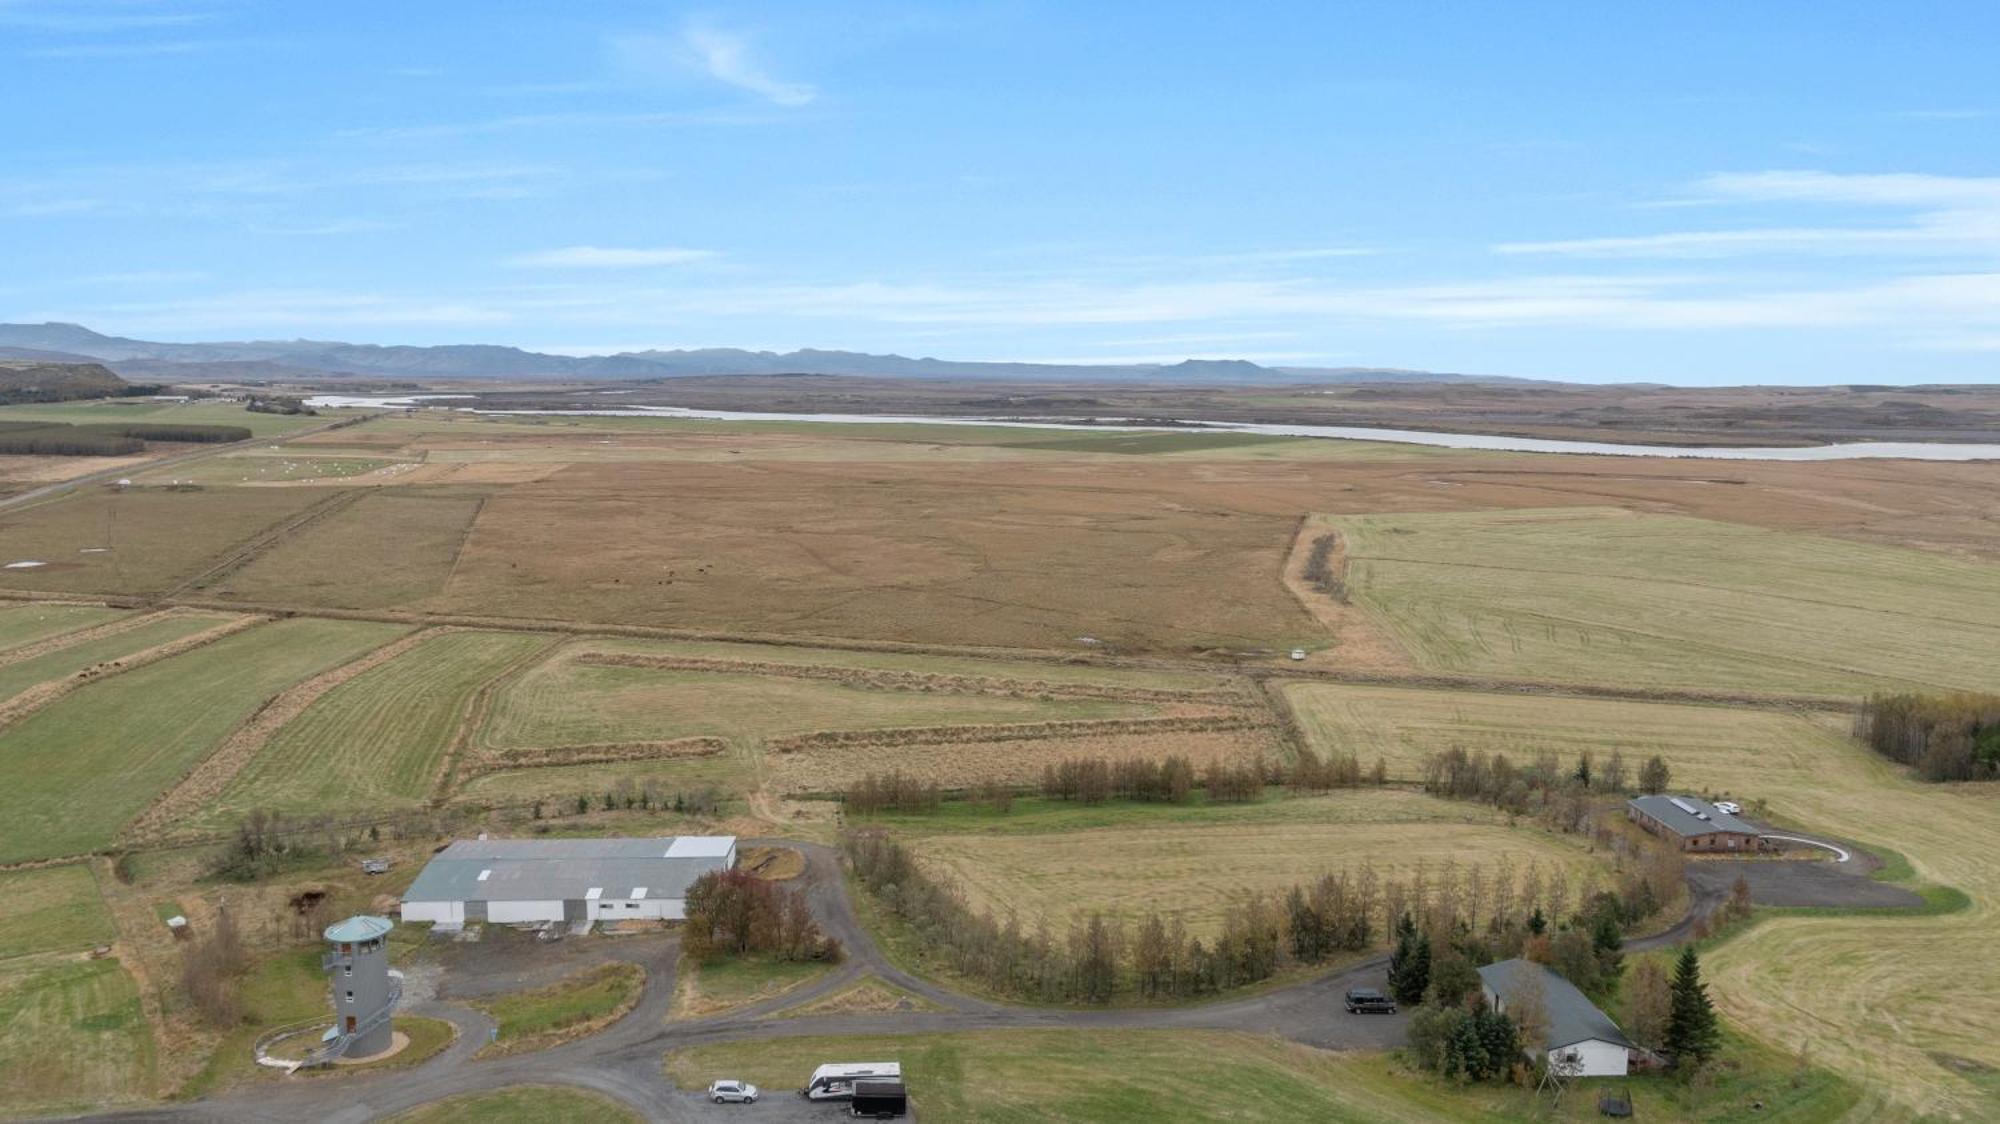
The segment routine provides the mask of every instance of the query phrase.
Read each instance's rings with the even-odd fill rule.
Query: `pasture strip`
[[[31,658],[103,634],[122,622],[119,611],[102,605],[57,602],[36,606],[23,605],[0,608],[0,666]]]
[[[228,620],[190,636],[180,638],[113,660],[91,666],[62,679],[33,686],[0,703],[0,729],[4,729],[31,714],[88,684],[194,650],[269,620],[262,616],[245,616]]]
[[[584,744],[524,750],[488,751],[462,759],[456,780],[462,781],[484,773],[520,769],[652,760],[675,760],[720,755],[728,750],[730,742],[720,737],[696,736],[671,740]]]
[[[797,663],[744,661],[631,653],[585,651],[576,657],[578,664],[711,672],[834,681],[856,688],[964,695],[984,695],[1045,700],[1078,699],[1166,703],[1191,701],[1241,703],[1241,694],[1229,691],[1184,691],[1075,682],[1066,683],[969,675],[955,675]]]
[[[433,805],[441,805],[448,799],[459,783],[460,763],[472,758],[481,733],[486,726],[494,698],[500,691],[547,658],[565,642],[561,640],[546,640],[527,649],[498,672],[485,680],[472,692],[453,728],[450,740],[438,764],[429,789]]]
[[[908,727],[879,730],[832,730],[770,739],[765,746],[773,753],[784,754],[836,747],[943,745],[971,741],[988,742],[1033,741],[1110,736],[1142,736],[1151,734],[1230,731],[1270,728],[1273,724],[1269,717],[1250,714],[1225,714],[1206,716],[1059,721],[1009,724]]]
[[[169,588],[162,596],[168,599],[211,583],[248,565],[283,541],[319,521],[335,514],[357,501],[367,493],[358,489],[346,489],[310,504],[301,511],[258,533],[203,570]]]
[[[204,758],[124,829],[120,837],[131,843],[166,834],[174,823],[185,819],[225,791],[231,781],[275,733],[328,691],[364,672],[397,657],[443,629],[429,629],[405,635],[354,660],[296,684],[267,701],[224,740],[218,749]]]

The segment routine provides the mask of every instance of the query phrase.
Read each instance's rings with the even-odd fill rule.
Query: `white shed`
[[[1544,966],[1518,957],[1478,969],[1487,1002],[1498,1012],[1507,1013],[1510,999],[1530,990],[1540,990],[1548,1025],[1546,1042],[1525,1044],[1530,1052],[1542,1051],[1551,1065],[1560,1065],[1569,1076],[1627,1076],[1632,1045],[1613,1020],[1587,999],[1572,983]]]
[[[684,919],[686,889],[703,874],[735,866],[736,842],[733,836],[655,838],[597,839],[461,840],[442,850],[426,866],[404,895],[401,912],[405,922],[424,921],[451,926],[480,922],[511,923]]]

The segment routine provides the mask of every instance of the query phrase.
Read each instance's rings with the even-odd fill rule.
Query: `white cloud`
[[[1788,201],[1893,206],[1942,207],[1973,205],[2000,205],[2000,177],[1956,177],[1916,173],[1844,174],[1805,170],[1775,170],[1749,173],[1724,173],[1708,176],[1695,185],[1704,193],[1717,197],[1759,201]]]
[[[651,76],[665,69],[689,71],[754,94],[773,104],[793,109],[813,102],[818,96],[814,86],[777,77],[757,56],[747,35],[691,21],[675,36],[627,35],[612,40],[614,59],[629,72]]]
[[[717,257],[714,251],[698,249],[666,247],[654,248],[617,248],[580,245],[519,255],[506,259],[506,264],[519,267],[586,268],[625,268],[682,265]]]

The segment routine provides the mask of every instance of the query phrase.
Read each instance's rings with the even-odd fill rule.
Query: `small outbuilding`
[[[434,856],[402,897],[402,919],[454,926],[478,922],[515,923],[685,919],[685,891],[703,874],[733,868],[738,854],[734,836],[687,836],[658,838],[458,840]]]
[[[1692,852],[1739,852],[1761,850],[1767,847],[1761,830],[1705,800],[1689,796],[1645,795],[1629,800],[1627,807],[1628,818],[1649,832],[1673,842],[1682,850]]]
[[[1518,958],[1478,968],[1485,997],[1494,1010],[1506,1015],[1510,1001],[1528,993],[1539,991],[1547,1022],[1546,1042],[1525,1044],[1529,1054],[1545,1056],[1551,1066],[1560,1066],[1567,1076],[1627,1076],[1632,1044],[1613,1021],[1566,979],[1541,964]]]

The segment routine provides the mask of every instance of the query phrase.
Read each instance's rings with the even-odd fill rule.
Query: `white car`
[[[1717,810],[1726,814],[1733,815],[1739,814],[1742,811],[1740,805],[1734,802],[1724,801],[1717,801],[1713,805]]]
[[[733,1102],[748,1104],[753,1103],[758,1099],[759,1091],[755,1085],[743,1081],[726,1079],[713,1082],[708,1089],[708,1094],[713,1103],[720,1104]]]
[[[1307,657],[1307,653],[1305,649],[1299,648],[1294,648],[1290,654],[1290,659],[1294,661],[1304,661]]]

